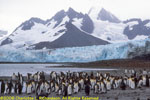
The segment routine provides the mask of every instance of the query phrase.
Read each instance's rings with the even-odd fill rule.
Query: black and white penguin
[[[110,76],[110,82],[113,86],[113,83],[115,79],[115,77],[114,76]]]
[[[130,76],[127,81],[128,86],[131,88],[132,78]]]
[[[42,90],[44,93],[45,89],[45,83],[42,81],[40,85],[40,94],[41,92]]]
[[[128,85],[128,77],[126,75],[123,79],[126,86]]]
[[[11,80],[8,85],[9,93],[10,95],[12,93],[13,83],[12,85],[12,80]]]
[[[17,92],[18,88],[18,82],[15,82],[14,91],[15,93],[19,93]]]
[[[15,73],[13,73],[12,78],[13,81],[17,81],[17,75],[16,77]]]
[[[69,80],[69,84],[70,82],[72,85],[73,81],[71,77]]]
[[[48,82],[46,80],[45,85],[45,87],[46,91],[44,91],[48,94],[52,93],[51,92],[50,86]]]
[[[115,83],[114,88],[115,89],[119,87],[118,78],[115,78],[114,81],[114,85]]]
[[[27,93],[27,94],[31,94],[32,92],[32,85],[30,81],[29,84],[28,82],[26,88],[27,86],[27,91],[26,89]]]
[[[73,88],[71,83],[69,83],[68,86],[67,90],[68,96],[71,96],[73,91]]]
[[[123,90],[127,89],[126,88],[126,86],[123,79],[120,85],[120,88]]]
[[[18,82],[20,80],[15,80],[17,81],[12,81],[12,88],[11,93],[18,93],[16,92],[15,91],[15,86],[17,86]],[[17,87],[17,88],[18,88],[19,87]],[[17,89],[16,88],[16,90],[17,90]]]
[[[32,93],[34,93],[36,89],[36,85],[34,81],[31,82],[32,88]]]
[[[54,92],[55,90],[55,85],[54,81],[51,81],[50,83],[51,91]]]
[[[147,75],[147,72],[145,68],[143,71],[143,75]]]
[[[38,96],[41,92],[40,87],[42,83],[41,81],[37,83],[36,87],[36,91],[35,91]]]
[[[32,74],[31,73],[27,73],[27,79],[29,82],[32,78]]]
[[[98,94],[101,90],[101,84],[99,80],[97,81],[98,89]]]
[[[40,79],[44,81],[45,79],[45,73],[42,71],[40,75]]]
[[[147,74],[146,77],[146,87],[149,87],[149,78]]]
[[[9,84],[8,81],[5,85],[5,90],[4,88],[5,92],[3,93],[8,94],[9,92]]]
[[[110,80],[107,80],[106,85],[106,87],[108,91],[111,90],[111,85]]]
[[[59,85],[58,94],[58,95],[62,95],[62,89],[61,85]]]
[[[91,80],[90,78],[91,85],[91,89],[94,89],[94,85],[96,84],[96,80],[97,79],[93,78]]]
[[[79,89],[79,86],[77,80],[75,83],[74,81],[74,85],[73,87],[74,89],[73,88],[74,93],[78,93]]]
[[[97,82],[94,86],[94,93],[98,94],[99,92],[99,86]]]
[[[101,93],[106,93],[107,92],[106,85],[103,81],[103,79],[100,84],[101,86],[100,85],[101,91]]]
[[[132,78],[131,83],[131,89],[135,89],[135,80],[136,79]]]
[[[25,81],[24,83],[23,81],[22,89],[22,93],[26,93],[26,87],[27,89],[26,85],[27,86]]]
[[[143,86],[146,86],[146,76],[143,76],[142,78],[143,82]]]
[[[66,86],[64,82],[62,82],[61,87],[63,94],[65,90],[65,88]]]
[[[33,76],[34,81],[37,82],[38,80],[38,73],[35,73]]]
[[[18,71],[18,79],[20,82],[20,75],[21,75]]]
[[[68,96],[68,86],[66,84],[64,87],[63,95],[64,97]]]
[[[20,80],[19,80],[21,85],[23,85],[23,77],[21,73],[20,76]]]
[[[85,85],[85,92],[86,96],[89,96],[90,92],[90,85],[91,84],[87,83]]]
[[[37,72],[37,79],[38,77],[37,81],[39,82],[41,78],[40,79],[40,74],[41,73]]]
[[[0,90],[1,94],[4,94],[5,90],[5,84],[3,80],[2,79],[1,83],[0,87],[1,85],[1,92]]]
[[[51,74],[51,78],[52,80],[56,80],[57,75],[56,72],[53,71]]]
[[[138,81],[137,87],[140,88],[142,88],[143,82],[142,77],[140,77]]]
[[[98,77],[100,77],[101,74],[99,73],[101,72],[97,72],[96,75]]]
[[[59,88],[58,83],[55,83],[55,93],[58,93]]]
[[[133,68],[131,71],[132,75],[135,75],[135,70]]]
[[[81,86],[82,91],[84,88],[84,82],[83,78],[80,78],[79,82]]]
[[[20,82],[18,82],[18,91],[17,89],[18,93],[18,94],[22,94],[22,86]]]

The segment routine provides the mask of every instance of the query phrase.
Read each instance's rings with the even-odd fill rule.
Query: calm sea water
[[[64,72],[69,71],[73,72],[82,71],[91,71],[106,70],[117,70],[115,69],[109,69],[93,68],[71,68],[70,65],[62,64],[0,64],[0,76],[10,76],[14,73],[16,73],[17,75],[18,72],[24,75],[27,75],[27,73],[36,73],[38,71],[43,71],[49,74],[51,71],[55,71],[58,72],[62,71]],[[59,66],[63,66],[61,65],[67,66],[69,67],[56,67]],[[48,66],[50,67],[47,67]]]

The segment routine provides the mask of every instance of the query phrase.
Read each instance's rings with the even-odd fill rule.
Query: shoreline
[[[85,68],[91,68],[89,67],[94,68],[113,68],[111,67],[116,68],[138,68],[142,67],[143,68],[150,68],[150,61],[148,60],[144,60],[128,59],[115,59],[111,60],[104,60],[92,62],[0,62],[0,66],[2,64],[57,64],[59,65],[60,63],[60,66],[53,66],[56,67],[71,67],[82,68],[80,67]]]
[[[99,99],[100,100],[138,100],[139,97],[140,99],[141,100],[148,100],[146,99],[150,97],[150,87],[146,88],[148,87],[137,88],[133,90],[128,87],[127,88],[127,89],[123,91],[119,88],[115,90],[111,90],[104,94],[98,93],[100,94],[97,94],[93,93],[93,90],[91,90],[89,98],[90,97],[98,97]],[[91,68],[96,69],[96,68],[113,69],[111,68],[116,69],[114,68],[119,69],[117,70],[105,70],[107,71],[101,70],[102,71],[98,70],[102,73],[104,73],[108,72],[112,75],[119,76],[123,76],[125,75],[124,72],[125,69],[135,69],[138,73],[141,69],[145,69],[143,67],[137,66],[132,67],[131,65],[125,67],[126,64],[131,64],[130,61],[126,60],[114,60],[116,61],[111,60],[109,61],[104,61],[98,62],[86,63],[74,64],[71,66],[68,67],[75,68]],[[8,95],[10,94],[1,95],[0,93],[0,97],[2,96],[4,97],[9,96],[14,97],[12,96],[25,97],[33,97],[37,96],[34,94],[26,95],[28,94],[24,93],[20,95],[16,94],[14,94]],[[71,95],[73,97],[79,97],[86,96],[84,91],[83,90],[79,93]],[[63,96],[60,96],[53,92],[47,97],[60,97],[62,100]],[[8,80],[12,77],[10,76],[11,77],[5,76],[6,77],[0,76],[0,80],[3,79],[7,81]],[[69,66],[51,66],[54,68],[66,68]],[[133,64],[138,61],[137,60],[132,61],[132,65]],[[138,64],[141,63],[141,64],[144,62],[140,61],[139,60]],[[150,70],[150,66],[146,68],[148,69],[146,70]],[[115,65],[119,65],[120,63],[120,66],[116,66],[116,68]],[[96,70],[95,70],[94,73],[98,71]],[[103,66],[101,65],[106,65],[108,66]],[[147,63],[147,64],[148,65],[150,62]],[[26,79],[25,75],[24,78]],[[90,70],[89,74],[91,72]],[[146,62],[148,61],[143,61]],[[21,64],[23,64],[22,62]],[[123,62],[125,63],[122,63]],[[129,63],[126,63],[127,62]]]

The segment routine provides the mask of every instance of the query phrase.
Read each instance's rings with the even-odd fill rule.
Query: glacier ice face
[[[144,51],[147,51],[147,53],[150,53],[150,50],[146,50],[149,49],[147,43],[149,43],[150,45],[150,40],[148,39],[144,39],[146,40],[134,41],[124,43],[120,43],[105,45],[96,46],[78,47],[66,48],[56,49],[52,49],[34,50],[27,50],[24,48],[19,48],[17,49],[10,45],[1,46],[0,49],[0,62],[89,62],[102,60],[117,59],[122,59],[131,58],[134,56],[139,55],[145,53]],[[140,51],[136,52],[137,48]],[[138,53],[140,54],[137,54]]]

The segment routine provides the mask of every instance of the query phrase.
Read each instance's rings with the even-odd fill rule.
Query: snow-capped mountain
[[[131,23],[131,24],[126,27],[125,28],[123,33],[128,36],[129,39],[144,38],[148,38],[146,37],[150,36],[150,20],[143,20],[143,21],[140,19],[131,19],[123,22],[126,24]]]
[[[52,17],[51,21],[53,18],[56,22],[57,20],[57,23],[55,27],[58,25],[59,25],[59,24],[63,19],[63,18],[67,16],[69,18],[69,22],[70,20],[75,26],[84,31],[88,33],[92,33],[94,29],[93,22],[91,18],[86,14],[80,13],[82,12],[79,13],[74,10],[75,9],[69,8],[67,12],[66,12],[63,10],[62,10],[59,12],[53,17]]]
[[[99,20],[112,22],[113,23],[120,23],[121,21],[115,16],[109,12],[107,11],[103,8],[102,8],[98,15],[97,19]]]
[[[20,26],[15,29],[13,33],[1,42],[1,45],[9,44],[10,43],[29,44],[33,42],[34,43],[35,43],[43,39],[43,38],[45,39],[41,33],[46,30],[45,23],[46,25],[46,21],[44,21],[38,18],[33,18],[29,19],[28,21],[26,21],[20,25]]]
[[[50,42],[46,41],[45,42],[41,42],[37,44],[31,46],[32,48],[33,50],[33,48],[36,49],[48,48],[49,49],[56,48],[71,47],[80,47],[85,46],[100,45],[105,45],[110,43],[106,41],[105,41],[90,35],[91,34],[86,33],[83,31],[82,31],[76,27],[69,21],[70,22],[66,23],[66,26],[65,26],[67,30],[65,32],[63,35],[54,41]]]
[[[124,29],[127,25],[123,23],[115,16],[109,12],[107,11],[103,8],[102,9],[96,8],[91,8],[88,14],[91,18],[94,24],[94,29],[92,35],[98,38],[102,39],[111,43],[115,43],[129,41],[128,37],[124,34],[123,35]]]
[[[16,28],[12,34],[7,37],[2,39],[0,43],[1,43],[0,52],[0,61],[21,62],[88,62],[101,60],[118,59],[126,59],[130,58],[141,57],[141,55],[150,54],[150,38],[146,38],[150,36],[150,20],[132,19],[125,21],[119,22],[115,22],[114,19],[118,19],[112,14],[103,9],[97,13],[95,18],[91,16],[96,12],[91,9],[89,15],[77,12],[70,7],[67,11],[62,10],[55,14],[52,18],[45,21],[41,19],[37,18],[32,18],[26,21]],[[107,20],[103,19],[102,20],[102,16],[106,16]]]
[[[109,12],[107,11],[103,8],[101,10],[97,8],[91,8],[88,14],[92,18],[94,25],[94,29],[93,33],[90,33],[94,36],[109,42],[111,43],[126,42],[132,40],[138,40],[145,39],[149,36],[150,36],[149,24],[149,20],[145,20],[143,21],[140,19],[130,19],[125,21],[121,21],[115,16]]]
[[[64,12],[66,11],[62,10],[57,13],[50,19],[45,21],[38,18],[32,18],[26,21],[16,28],[12,34],[8,37],[2,40],[1,45],[11,44],[16,47],[19,48],[23,47],[27,47],[27,48],[34,45],[35,46],[37,46],[37,44],[45,43],[46,44],[42,47],[46,47],[50,48],[50,43],[52,47],[68,47],[67,41],[69,43],[69,47],[74,46],[81,46],[100,45],[104,45],[108,43],[108,42],[105,41],[92,36],[93,35],[88,35],[91,34],[93,32],[94,28],[93,22],[90,17],[86,14],[79,13],[74,10],[71,8],[69,8],[68,11]],[[52,41],[59,39],[58,42],[60,39],[58,38],[61,38],[61,42],[59,45],[60,46],[52,46],[53,43],[56,44]],[[66,41],[64,36],[64,34],[68,34],[69,32],[69,36]],[[66,27],[68,22],[70,22],[72,27]],[[86,42],[81,39],[88,40],[87,44]],[[83,41],[78,41],[78,43],[74,43],[77,42],[77,39]],[[72,36],[70,34],[75,34]],[[63,36],[64,38],[63,40],[62,38]],[[40,47],[40,49],[42,49],[41,46]],[[74,35],[76,38],[73,37]],[[59,44],[57,43],[56,43],[57,45]],[[38,49],[39,47],[39,46],[37,47]],[[81,38],[80,36],[81,33]],[[84,36],[83,34],[84,32]],[[78,33],[78,37],[77,35]],[[101,40],[101,44],[100,42]]]
[[[125,42],[129,41],[128,37],[124,34],[123,35],[124,28],[128,25],[121,23],[113,23],[106,21],[97,20],[93,20],[94,24],[94,28],[95,27],[93,32],[92,35],[96,37],[112,43]]]
[[[139,19],[130,19],[126,21],[122,21],[122,22],[115,16],[103,8],[101,9],[91,8],[88,14],[79,13],[74,10],[70,8],[66,11],[62,10],[56,13],[52,18],[45,21],[41,19],[37,18],[32,18],[26,21],[16,28],[12,34],[6,38],[2,39],[1,44],[2,45],[11,44],[16,47],[19,48],[23,47],[28,48],[32,47],[37,49],[41,49],[45,47],[48,48],[68,47],[81,46],[102,45],[104,45],[108,43],[115,43],[126,42],[132,40],[138,40],[147,38],[150,34],[150,22],[149,20],[145,20],[143,21]],[[71,28],[66,26],[69,22],[72,27]],[[77,39],[80,40],[86,40],[84,41],[77,41]],[[98,38],[101,42],[101,43],[97,41]],[[80,34],[84,33],[84,35]],[[86,37],[87,39],[83,38]],[[56,45],[58,46],[53,46]]]
[[[130,21],[127,21],[119,23],[112,23],[107,21],[95,20],[93,18],[94,27],[94,31],[90,34],[92,35],[99,38],[109,42],[112,43],[125,42],[133,40],[137,40],[146,39],[149,35],[150,37],[150,23],[149,25],[150,21],[149,20],[139,21],[134,20]]]
[[[108,11],[103,8],[101,10],[98,8],[94,8],[94,7],[90,9],[88,13],[91,18],[103,21],[106,21],[114,23],[120,23],[121,21],[114,15]]]
[[[0,40],[5,37],[8,33],[7,31],[1,30],[0,31]]]

